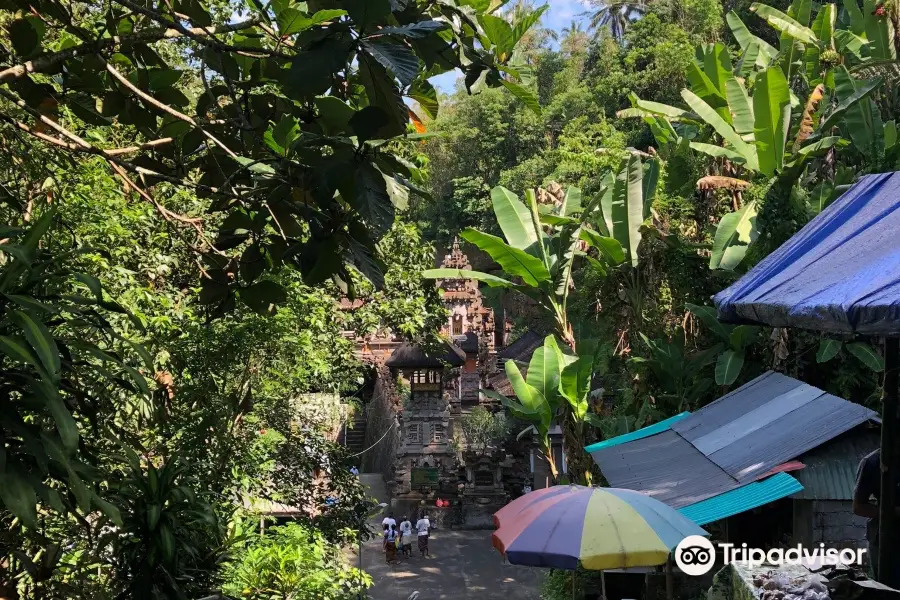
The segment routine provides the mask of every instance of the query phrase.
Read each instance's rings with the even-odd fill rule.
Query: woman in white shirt
[[[416,524],[416,528],[418,537],[418,548],[423,558],[424,556],[430,556],[428,547],[429,533],[431,526],[430,522],[426,514],[423,514]]]
[[[411,558],[412,552],[411,546],[412,542],[412,525],[408,517],[404,516],[400,524],[399,528],[401,536],[401,550],[404,555]]]

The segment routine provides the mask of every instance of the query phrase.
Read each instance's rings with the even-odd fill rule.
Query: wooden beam
[[[896,476],[900,461],[898,441],[898,368],[900,368],[900,339],[888,336],[885,340],[885,365],[881,438],[881,491],[879,499],[878,568],[877,579],[883,584],[896,588],[900,585],[900,581],[895,581],[897,569],[891,567],[896,561],[895,549],[897,545],[895,540],[896,524]]]

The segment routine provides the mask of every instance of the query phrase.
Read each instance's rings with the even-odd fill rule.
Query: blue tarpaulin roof
[[[756,323],[779,327],[796,327],[837,332],[854,332],[871,335],[900,335],[900,242],[900,172],[865,176],[776,251],[768,256],[735,283],[714,297],[720,321],[736,323]]]

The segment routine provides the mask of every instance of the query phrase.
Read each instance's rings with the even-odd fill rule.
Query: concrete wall
[[[852,511],[852,501],[848,500],[840,501],[812,501],[812,516],[813,520],[812,533],[812,544],[825,543],[826,547],[849,548],[866,547],[866,519],[855,515]]]
[[[372,397],[366,406],[366,431],[365,448],[369,448],[374,444],[378,443],[364,454],[362,463],[364,472],[382,474],[386,482],[392,482],[394,477],[393,470],[395,453],[399,445],[400,433],[396,424],[396,416],[400,401],[398,393],[388,370],[382,367],[378,373]]]

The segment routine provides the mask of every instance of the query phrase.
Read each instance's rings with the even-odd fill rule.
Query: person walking
[[[393,525],[385,525],[384,527],[383,546],[386,558],[386,563],[389,565],[393,565],[398,563],[397,556],[397,544],[398,534]]]
[[[393,526],[396,530],[397,524],[395,519],[392,512],[389,512],[387,516],[383,519],[382,524],[384,526]]]
[[[411,543],[412,545],[412,525],[408,517],[403,516],[399,527],[401,538],[401,550],[404,555],[411,558],[412,554]]]
[[[427,514],[423,513],[421,518],[417,522],[415,527],[417,531],[418,548],[422,557],[430,556],[428,544],[430,535],[431,524],[428,518]]]

